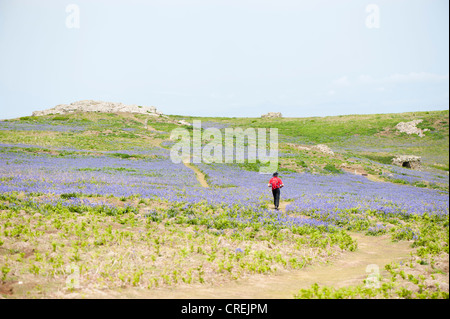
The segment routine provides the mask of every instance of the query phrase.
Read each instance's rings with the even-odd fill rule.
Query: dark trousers
[[[280,188],[276,188],[278,189],[273,189],[272,191],[274,199],[274,204],[275,208],[278,208],[279,207],[280,193]]]

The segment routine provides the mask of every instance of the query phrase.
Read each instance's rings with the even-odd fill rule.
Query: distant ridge
[[[147,107],[149,106],[127,105],[122,103],[110,102],[97,101],[89,100],[83,100],[68,104],[70,105],[64,104],[58,105],[50,109],[45,110],[41,111],[36,111],[32,113],[32,116],[40,116],[52,114],[65,114],[77,112],[91,112],[114,113],[124,112],[131,113],[147,114],[148,115],[159,116],[163,114],[163,113],[159,111],[153,106]]]

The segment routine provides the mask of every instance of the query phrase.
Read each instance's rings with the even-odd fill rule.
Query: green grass
[[[384,164],[388,164],[388,165],[392,164],[392,161],[394,157],[392,156],[386,155],[388,156],[383,155],[369,154],[363,154],[365,155],[361,155],[364,157],[374,161],[377,162]]]
[[[333,174],[341,174],[343,173],[342,170],[338,169],[333,165],[331,164],[327,164],[324,168],[324,170]]]
[[[61,199],[78,198],[82,196],[82,194],[76,193],[63,193],[65,194],[61,194],[60,197]]]
[[[209,121],[227,124],[231,127],[254,128],[279,128],[279,142],[287,141],[306,145],[324,143],[343,154],[350,152],[358,156],[371,159],[376,162],[384,164],[391,164],[390,160],[396,155],[409,154],[421,156],[423,164],[429,167],[438,164],[448,168],[449,162],[449,131],[448,126],[449,110],[442,111],[416,112],[388,114],[354,115],[306,118],[287,118],[273,119],[251,118],[221,118],[178,116],[170,116],[174,119],[179,119]],[[425,120],[417,126],[421,128],[426,128],[430,130],[422,137],[415,135],[402,134],[395,130],[395,125],[401,122],[407,122],[418,119]],[[301,158],[304,162],[311,166],[308,160]]]
[[[332,142],[336,140],[357,135],[364,136],[371,136],[388,128],[394,128],[396,124],[402,121],[410,121],[414,119],[424,119],[424,123],[433,123],[442,118],[448,117],[448,111],[435,111],[433,112],[424,112],[389,114],[357,115],[350,115],[323,117],[303,118],[285,118],[273,119],[251,118],[218,118],[196,117],[189,117],[173,116],[178,119],[183,118],[190,120],[195,119],[205,121],[212,121],[222,123],[226,123],[232,126],[260,128],[270,127],[279,129],[280,133],[286,136],[297,137],[313,143]],[[442,134],[448,136],[448,130]]]
[[[294,255],[303,247],[324,254],[332,253],[334,249],[354,251],[358,245],[346,231],[355,231],[374,236],[385,234],[395,241],[408,240],[413,244],[422,265],[431,265],[438,254],[448,254],[448,216],[441,219],[424,215],[411,220],[408,216],[389,216],[370,211],[356,213],[351,211],[342,215],[342,229],[332,228],[290,227],[285,234],[276,224],[261,224],[253,210],[226,209],[204,203],[191,205],[154,202],[141,198],[107,198],[131,205],[124,208],[119,206],[92,208],[81,205],[36,207],[30,197],[25,199],[6,194],[0,194],[1,245],[8,246],[11,240],[26,241],[35,244],[34,259],[29,261],[15,252],[8,253],[9,264],[5,263],[1,274],[7,280],[14,280],[10,274],[22,272],[55,280],[64,263],[73,262],[100,270],[91,280],[93,284],[98,280],[100,286],[107,282],[110,286],[125,285],[144,287],[171,286],[181,282],[185,284],[211,282],[217,279],[234,279],[251,274],[269,274],[278,269],[300,269],[311,263],[310,256],[302,258]],[[448,171],[448,111],[394,114],[360,115],[314,118],[261,119],[257,118],[194,118],[228,124],[232,127],[277,127],[280,134],[280,151],[286,153],[287,157],[280,157],[280,170],[298,168],[304,171],[337,174],[342,173],[339,165],[348,163],[349,157],[360,157],[356,164],[368,167],[368,173],[378,174],[381,164],[389,164],[395,154],[413,154],[421,156],[426,167]],[[83,134],[86,132],[54,132],[0,131],[0,143],[41,145],[45,148],[9,148],[4,152],[52,153],[52,156],[81,156],[97,154],[101,151],[114,151],[104,155],[129,160],[148,156],[127,154],[124,150],[148,149],[151,138],[167,139],[172,129],[180,126],[158,118],[142,115],[126,116],[93,113],[21,118],[13,121],[67,125],[84,125],[87,130],[99,134]],[[298,293],[297,298],[380,298],[384,297],[417,298],[448,298],[448,293],[425,289],[420,293],[386,283],[375,290],[360,286],[339,289],[315,286]],[[423,117],[422,127],[430,130],[424,138],[395,133],[392,129],[399,121],[407,121]],[[335,152],[336,156],[328,156],[316,151],[295,150],[286,141],[298,144],[327,143]],[[79,168],[79,170],[143,174],[125,165],[118,167]],[[124,249],[119,256],[117,276],[110,276],[112,264],[105,253],[118,248]],[[130,268],[119,260],[137,247],[147,259],[134,258],[127,261],[135,264]],[[392,274],[416,285],[422,285],[421,279],[402,270]],[[237,164],[242,168],[251,171],[259,171],[261,162]],[[89,197],[79,193],[59,194],[61,200]],[[388,229],[368,231],[378,223],[393,226]],[[165,134],[153,133],[144,129],[145,118],[150,126]],[[52,147],[69,147],[86,151],[55,151]],[[166,255],[168,263],[158,268],[152,265]],[[327,215],[306,213],[309,217],[326,220]],[[423,182],[416,182],[415,187],[437,187]],[[243,223],[229,216],[242,217],[250,222]],[[182,118],[191,121],[192,117],[170,116],[170,120]],[[141,209],[146,206],[152,207],[152,211],[145,213]],[[123,128],[133,128],[132,133],[123,131]],[[234,253],[237,247],[242,248],[241,253]],[[22,216],[21,209],[29,219]],[[376,163],[367,163],[366,158]],[[400,180],[394,182],[407,183]]]
[[[80,168],[76,170],[79,171],[90,171],[94,172],[103,171],[109,172],[107,171],[114,172],[138,172],[138,170],[134,169],[127,168],[121,167],[103,167],[101,168]]]
[[[128,116],[105,113],[77,113],[65,115],[53,115],[38,117],[25,117],[8,121],[16,121],[39,124],[82,125],[92,133],[80,132],[0,131],[0,142],[14,144],[18,143],[43,146],[44,150],[37,148],[26,150],[33,153],[51,152],[53,156],[76,156],[81,154],[63,151],[50,151],[54,147],[69,147],[90,152],[101,151],[116,151],[108,156],[126,159],[141,158],[141,155],[130,155],[116,150],[148,149],[150,139],[155,138],[168,141],[172,129],[180,127],[172,122],[180,119],[209,121],[227,124],[231,127],[252,128],[279,128],[279,151],[294,154],[290,157],[280,157],[279,170],[294,171],[309,171],[323,173],[339,173],[339,166],[346,163],[349,157],[358,157],[362,159],[369,159],[374,162],[369,165],[371,170],[377,173],[380,169],[379,164],[391,164],[392,157],[402,154],[409,154],[421,156],[424,167],[436,170],[448,171],[449,163],[448,111],[398,113],[394,114],[352,115],[326,117],[266,119],[256,118],[193,117],[183,116],[156,117],[139,114]],[[423,137],[396,133],[394,127],[399,121],[409,121],[415,119],[423,119],[419,126],[431,130]],[[308,152],[295,150],[287,146],[287,141],[297,144],[308,144],[325,143],[334,150],[337,156],[328,156],[314,151]],[[259,171],[261,162],[238,164],[241,168],[252,171]],[[158,132],[145,130],[144,121]],[[133,128],[132,132],[123,131],[124,128]]]
[[[433,168],[441,170],[446,171],[448,172],[449,170],[449,166],[447,165],[429,165]]]

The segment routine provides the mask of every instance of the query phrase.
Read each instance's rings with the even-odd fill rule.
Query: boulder
[[[334,155],[334,153],[327,145],[321,144],[319,144],[312,147],[313,150],[316,150],[322,153],[330,155]]]
[[[335,154],[327,145],[321,144],[316,145],[312,146],[307,146],[297,145],[292,143],[288,143],[286,144],[298,150],[313,151],[317,151],[326,154],[330,155],[334,155]]]
[[[192,126],[192,124],[184,120],[180,120],[179,119],[178,124],[189,126]]]
[[[408,122],[401,122],[396,125],[395,128],[401,132],[403,132],[409,135],[414,134],[416,134],[421,137],[424,137],[424,131],[428,131],[427,129],[423,130],[415,126],[418,124],[424,121],[420,119],[421,120],[415,120]]]
[[[393,157],[392,164],[394,165],[414,169],[420,169],[421,167],[421,158],[420,156],[408,155],[401,155],[394,158]]]

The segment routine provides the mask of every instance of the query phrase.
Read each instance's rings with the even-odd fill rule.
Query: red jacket
[[[272,187],[272,190],[279,188],[282,188],[280,187],[284,186],[282,181],[281,179],[277,177],[274,177],[270,179],[269,183]]]

